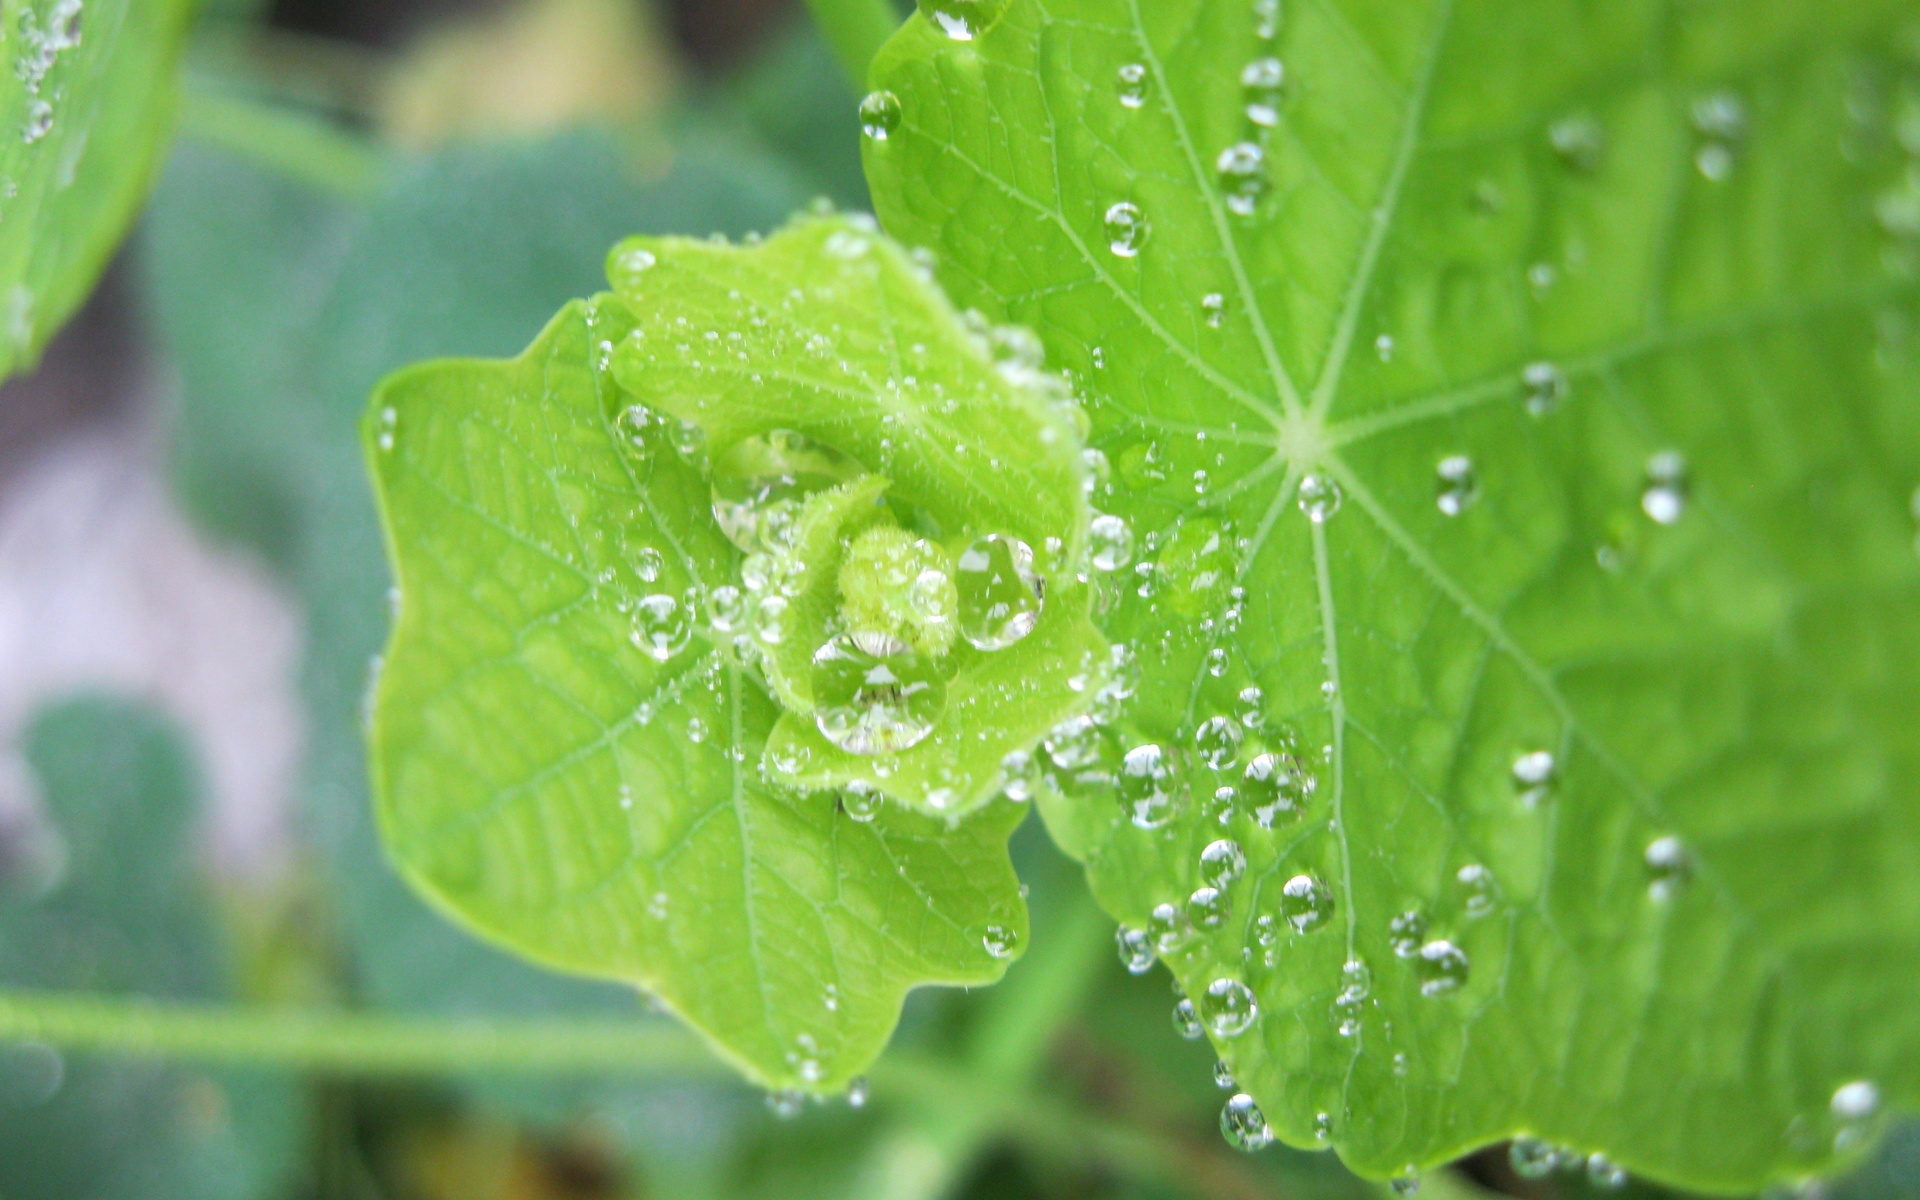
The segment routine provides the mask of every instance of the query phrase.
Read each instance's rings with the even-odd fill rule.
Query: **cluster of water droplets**
[[[33,144],[51,132],[60,91],[47,89],[47,80],[64,52],[80,45],[84,0],[53,0],[50,4],[23,3],[17,7],[15,43],[19,50],[12,66],[27,98],[26,113],[20,135],[25,144]]]
[[[1591,1185],[1602,1190],[1617,1190],[1624,1187],[1629,1180],[1628,1172],[1602,1153],[1583,1152],[1535,1138],[1523,1136],[1515,1139],[1509,1146],[1509,1162],[1515,1173],[1523,1179],[1533,1181],[1542,1180],[1554,1174],[1571,1172],[1583,1174]]]

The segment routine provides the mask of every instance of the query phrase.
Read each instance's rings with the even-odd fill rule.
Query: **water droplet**
[[[636,605],[631,639],[633,644],[661,663],[668,661],[683,650],[691,640],[694,626],[693,616],[676,597],[663,593],[655,593],[642,598]]]
[[[1679,838],[1668,835],[1654,839],[1645,849],[1644,859],[1649,878],[1649,893],[1655,901],[1666,901],[1687,881],[1692,869],[1691,855]]]
[[[862,470],[854,460],[829,446],[790,430],[776,430],[743,439],[716,458],[712,467],[711,502],[714,518],[729,540],[746,552],[780,548],[787,543],[806,497],[856,477]]]
[[[1111,572],[1122,570],[1132,562],[1135,550],[1135,542],[1132,528],[1124,518],[1108,514],[1098,514],[1089,524],[1089,556],[1092,564],[1098,571]]]
[[[1253,0],[1252,9],[1254,20],[1254,31],[1257,39],[1264,42],[1273,40],[1278,34],[1281,17],[1281,0]]]
[[[918,0],[919,9],[950,39],[961,42],[969,42],[982,35],[1000,15],[1005,6],[1005,0]]]
[[[1216,1060],[1213,1074],[1214,1082],[1219,1089],[1230,1092],[1238,1091],[1238,1085],[1232,1071],[1224,1060]]]
[[[1228,209],[1239,216],[1252,215],[1269,185],[1265,150],[1256,142],[1244,141],[1229,146],[1218,154],[1215,165],[1220,185],[1225,195]]]
[[[945,704],[945,682],[932,663],[902,640],[883,633],[859,632],[834,636],[813,655],[811,678],[817,727],[830,742],[844,750],[861,755],[890,754],[911,747],[929,735]]]
[[[1244,772],[1237,799],[1238,806],[1261,828],[1269,829],[1290,824],[1302,816],[1314,788],[1312,778],[1291,755],[1277,752],[1259,754],[1249,762]]]
[[[1164,748],[1156,744],[1145,744],[1128,751],[1123,758],[1117,782],[1118,799],[1138,828],[1151,830],[1165,826],[1175,814],[1174,773],[1169,757]]]
[[[1516,1174],[1524,1179],[1533,1180],[1543,1179],[1554,1172],[1561,1164],[1562,1154],[1553,1144],[1535,1138],[1522,1136],[1514,1139],[1509,1148],[1509,1162]]]
[[[1729,92],[1719,92],[1701,98],[1694,103],[1692,111],[1693,124],[1703,139],[1696,152],[1695,163],[1701,175],[1711,182],[1722,182],[1730,176],[1735,166],[1737,149],[1745,137],[1748,122],[1745,106],[1739,97]]]
[[[1207,1029],[1216,1037],[1229,1038],[1238,1036],[1249,1028],[1258,1015],[1258,1006],[1252,990],[1243,982],[1229,978],[1220,978],[1211,982],[1200,1000],[1200,1010]]]
[[[1399,958],[1411,958],[1417,955],[1427,930],[1427,920],[1423,914],[1414,909],[1399,914],[1390,920],[1388,929],[1390,947]]]
[[[1383,333],[1377,336],[1374,343],[1377,356],[1383,364],[1392,360],[1396,344],[1395,339],[1389,334]]]
[[[1646,515],[1661,525],[1672,525],[1680,519],[1686,508],[1689,489],[1689,470],[1685,458],[1675,451],[1668,450],[1655,453],[1648,461],[1646,468],[1646,485],[1640,502]]]
[[[1194,733],[1194,749],[1200,752],[1200,759],[1215,770],[1227,770],[1240,753],[1240,742],[1247,735],[1240,723],[1230,716],[1209,716]]]
[[[629,293],[640,290],[644,277],[656,267],[658,262],[656,254],[650,249],[640,246],[617,247],[609,259],[608,270],[609,281],[616,290]]]
[[[1600,1153],[1593,1153],[1588,1156],[1586,1163],[1586,1171],[1589,1182],[1598,1188],[1605,1190],[1617,1190],[1624,1187],[1629,1179],[1628,1172]]]
[[[1469,864],[1460,868],[1456,877],[1464,892],[1464,910],[1467,917],[1477,919],[1491,914],[1497,904],[1493,877],[1487,868],[1480,864]]]
[[[397,411],[391,406],[385,406],[380,410],[377,443],[382,452],[390,452],[394,448],[397,430]],[[23,339],[15,338],[16,343],[20,343]]]
[[[755,606],[753,636],[766,645],[778,645],[784,641],[787,629],[786,620],[790,605],[786,599],[778,595],[768,595],[760,598]]]
[[[1119,102],[1128,109],[1138,109],[1144,106],[1149,90],[1149,72],[1143,64],[1130,63],[1118,68]]]
[[[1226,1101],[1221,1113],[1220,1125],[1223,1136],[1230,1146],[1241,1151],[1251,1153],[1267,1147],[1274,1139],[1263,1113],[1252,1096],[1238,1092]]]
[[[54,122],[54,108],[46,99],[36,97],[29,102],[21,134],[23,143],[30,145],[40,140],[51,132]]]
[[[1206,325],[1210,328],[1218,329],[1222,325],[1225,306],[1225,298],[1221,293],[1213,292],[1202,297],[1201,306]]]
[[[1011,801],[1021,803],[1031,800],[1035,793],[1040,779],[1040,765],[1034,753],[1022,748],[1006,753],[1001,762],[1001,794]]]
[[[1527,392],[1524,403],[1527,412],[1535,417],[1543,416],[1557,409],[1567,396],[1570,382],[1564,372],[1553,363],[1541,361],[1528,364],[1522,371],[1522,380]]]
[[[1341,1036],[1352,1037],[1360,1030],[1360,1014],[1362,1007],[1371,994],[1372,978],[1371,970],[1362,959],[1350,959],[1342,966],[1341,989],[1336,994],[1334,1004],[1338,1032]]]
[[[1438,484],[1437,505],[1445,516],[1459,516],[1478,496],[1474,466],[1470,459],[1461,455],[1453,455],[1440,460],[1436,470]]]
[[[1257,686],[1250,686],[1241,690],[1236,697],[1239,705],[1238,716],[1243,726],[1249,729],[1258,729],[1264,722],[1264,692]]]
[[[1391,1180],[1389,1186],[1394,1195],[1403,1198],[1414,1196],[1420,1189],[1420,1178],[1414,1169],[1409,1168]]]
[[[871,822],[878,813],[882,799],[881,792],[867,784],[856,781],[843,787],[840,798],[840,806],[849,818],[860,823]]]
[[[1209,843],[1201,852],[1199,862],[1199,877],[1209,887],[1223,890],[1229,887],[1243,875],[1247,864],[1245,853],[1236,841],[1229,839],[1221,839]]]
[[[704,463],[707,440],[705,430],[695,422],[683,420],[668,425],[668,438],[674,450],[691,464],[700,465]]]
[[[1193,934],[1192,926],[1184,908],[1171,903],[1162,903],[1155,906],[1149,913],[1146,930],[1157,953],[1164,956],[1185,946]]]
[[[873,142],[885,142],[899,126],[903,113],[901,102],[895,94],[886,90],[876,90],[866,95],[859,104],[858,114],[863,134]]]
[[[665,557],[658,548],[650,545],[642,545],[632,551],[630,561],[635,573],[642,582],[651,583],[657,582],[665,566]]]
[[[1275,57],[1268,56],[1253,60],[1244,67],[1240,76],[1246,115],[1249,121],[1263,128],[1270,128],[1278,124],[1285,75],[1283,62]]]
[[[1176,1002],[1172,1014],[1173,1027],[1179,1036],[1187,1040],[1197,1040],[1204,1036],[1205,1030],[1190,999],[1182,998]]]
[[[1013,957],[1019,946],[1019,933],[1014,927],[998,924],[990,924],[984,930],[982,936],[982,945],[988,955],[996,959],[1006,960]]]
[[[1457,989],[1466,982],[1469,972],[1469,960],[1466,952],[1449,940],[1437,939],[1421,945],[1413,960],[1422,995],[1433,996]]]
[[[1554,121],[1549,128],[1549,141],[1554,151],[1567,166],[1582,172],[1590,172],[1598,166],[1604,146],[1604,136],[1599,123],[1588,114],[1573,114]]]
[[[1026,542],[994,533],[974,540],[958,559],[953,579],[958,591],[960,631],[967,641],[978,649],[993,651],[1003,649],[1023,639],[1037,626],[1043,605],[1044,585],[1033,569],[1034,554]]]
[[[870,1097],[870,1082],[865,1076],[855,1078],[850,1082],[846,1096],[846,1100],[850,1108],[859,1109],[864,1108]]]
[[[1335,904],[1331,889],[1313,875],[1301,874],[1293,877],[1282,884],[1279,908],[1282,916],[1297,934],[1305,934],[1326,924],[1333,915]]]
[[[1301,510],[1313,523],[1323,523],[1338,512],[1344,499],[1342,489],[1332,477],[1317,473],[1310,473],[1301,480],[1298,491],[1298,503]]]
[[[767,1106],[774,1116],[780,1119],[791,1119],[798,1116],[804,1108],[806,1096],[802,1091],[782,1089],[769,1092],[766,1097]]]
[[[1210,931],[1218,930],[1224,926],[1230,914],[1230,902],[1224,891],[1212,886],[1202,886],[1194,891],[1189,897],[1186,908],[1190,922],[1196,929]]]
[[[1116,932],[1116,943],[1120,962],[1131,974],[1140,975],[1150,970],[1156,961],[1152,940],[1146,930],[1123,925]]]
[[[723,584],[710,589],[706,595],[706,608],[709,625],[718,632],[727,633],[739,629],[745,621],[747,610],[746,599],[740,589],[730,584]]]
[[[1547,750],[1536,750],[1520,754],[1512,763],[1512,776],[1517,794],[1523,806],[1530,809],[1537,807],[1549,794],[1556,780],[1557,766],[1555,756]]]
[[[1878,1114],[1881,1102],[1880,1089],[1872,1081],[1857,1080],[1842,1085],[1833,1092],[1830,1103],[1830,1110],[1835,1119],[1844,1122],[1860,1122],[1869,1120]]]
[[[1146,239],[1148,227],[1141,209],[1131,202],[1122,201],[1111,206],[1104,215],[1104,225],[1110,251],[1115,255],[1124,258],[1132,258],[1138,254]]]
[[[1323,1142],[1331,1139],[1334,1131],[1332,1116],[1324,1111],[1316,1114],[1313,1120],[1313,1127],[1316,1138]]]

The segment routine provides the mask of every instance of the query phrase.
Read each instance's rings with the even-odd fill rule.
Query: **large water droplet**
[[[1222,1109],[1220,1125],[1223,1136],[1230,1146],[1241,1151],[1251,1153],[1267,1147],[1274,1139],[1263,1112],[1252,1097],[1244,1093],[1238,1093],[1228,1099]]]
[[[886,633],[858,632],[835,636],[813,655],[811,676],[817,728],[833,744],[856,755],[892,754],[917,744],[931,732],[945,704],[945,682],[932,663],[905,642]]]
[[[1457,989],[1467,981],[1469,970],[1469,960],[1466,952],[1449,940],[1437,939],[1422,944],[1413,959],[1416,973],[1420,980],[1420,990],[1423,995],[1434,996]]]
[[[1323,523],[1338,512],[1343,502],[1343,492],[1336,480],[1329,476],[1318,473],[1310,473],[1301,480],[1298,490],[1298,503],[1301,510],[1315,523]]]
[[[666,662],[682,651],[689,644],[694,628],[693,614],[675,597],[662,592],[643,597],[636,605],[631,639],[635,645],[660,662]]]
[[[858,113],[864,135],[873,142],[885,142],[899,126],[903,113],[901,102],[895,94],[886,90],[876,90],[865,96],[860,103]]]
[[[1170,757],[1161,745],[1145,744],[1128,751],[1123,758],[1117,781],[1118,799],[1136,826],[1143,829],[1157,829],[1167,824],[1175,814],[1174,770]]]
[[[1231,1038],[1243,1033],[1258,1016],[1258,1006],[1252,990],[1243,982],[1228,977],[1213,980],[1201,997],[1200,1012],[1208,1030],[1218,1037]]]
[[[1257,756],[1247,764],[1237,796],[1237,806],[1262,828],[1269,829],[1290,824],[1302,816],[1314,787],[1312,778],[1290,754],[1269,752]]]
[[[1335,904],[1331,888],[1312,875],[1302,874],[1292,877],[1282,885],[1279,908],[1282,916],[1297,933],[1307,933],[1326,924],[1333,915]]]
[[[1220,185],[1225,195],[1228,209],[1238,215],[1247,216],[1254,213],[1260,199],[1269,188],[1265,150],[1258,143],[1243,141],[1229,146],[1218,154],[1215,165]]]
[[[1646,468],[1646,485],[1641,498],[1642,507],[1648,517],[1663,525],[1675,524],[1685,513],[1689,489],[1689,469],[1684,457],[1675,451],[1666,450],[1649,457]]]
[[[790,538],[793,524],[806,497],[857,476],[861,471],[859,464],[845,454],[801,434],[787,430],[775,430],[763,435],[749,436],[728,449],[714,460],[711,485],[712,512],[723,533],[745,552],[779,548]]]
[[[954,581],[958,591],[960,631],[969,643],[988,652],[1003,649],[1025,638],[1037,626],[1043,604],[1044,586],[1033,569],[1034,553],[1025,542],[994,533],[974,540],[957,560]]]
[[[1135,257],[1140,251],[1147,237],[1148,227],[1142,210],[1132,202],[1122,201],[1111,206],[1104,215],[1104,226],[1109,248],[1114,255],[1125,258]]]
[[[1254,124],[1266,129],[1278,125],[1285,72],[1281,60],[1276,57],[1267,56],[1253,60],[1244,67],[1240,76],[1246,116]]]
[[[1202,850],[1199,861],[1199,875],[1203,883],[1210,887],[1223,890],[1229,887],[1243,875],[1247,864],[1246,856],[1239,843],[1231,839],[1221,839],[1210,843]]]

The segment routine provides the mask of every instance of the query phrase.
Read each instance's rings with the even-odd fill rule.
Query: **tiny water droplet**
[[[1185,946],[1193,934],[1192,926],[1184,908],[1171,903],[1160,903],[1150,911],[1146,927],[1146,931],[1156,952],[1164,956]]]
[[[1282,885],[1279,908],[1282,916],[1297,934],[1305,934],[1323,926],[1331,919],[1336,905],[1330,888],[1313,875],[1301,874],[1291,878]]]
[[[982,650],[995,651],[1011,646],[1026,637],[1038,624],[1043,605],[1044,584],[1033,568],[1034,552],[1025,542],[998,533],[975,539],[958,558],[953,578],[958,594],[960,631],[969,643]]]
[[[782,1120],[791,1119],[798,1116],[805,1106],[806,1094],[797,1090],[783,1090],[770,1091],[765,1098],[767,1106],[774,1116]]]
[[[1265,56],[1249,62],[1243,69],[1240,77],[1246,116],[1256,127],[1269,128],[1278,125],[1285,74],[1283,63],[1277,57]]]
[[[1176,1002],[1172,1012],[1172,1023],[1177,1034],[1185,1040],[1197,1040],[1204,1036],[1205,1030],[1190,999],[1182,998]]]
[[[1254,1099],[1245,1093],[1237,1093],[1226,1101],[1221,1113],[1220,1125],[1223,1136],[1229,1145],[1238,1150],[1250,1153],[1263,1149],[1272,1143],[1273,1135],[1263,1113]]]
[[[1251,1026],[1258,1015],[1258,1004],[1251,989],[1243,982],[1229,978],[1220,978],[1211,982],[1200,1000],[1200,1012],[1207,1028],[1216,1037],[1229,1038],[1238,1036]]]
[[[1243,726],[1249,729],[1258,729],[1264,722],[1264,692],[1257,686],[1250,686],[1241,690],[1236,697],[1239,705],[1238,716]]]
[[[1509,1162],[1516,1174],[1524,1179],[1533,1180],[1545,1179],[1557,1169],[1561,1161],[1561,1152],[1550,1143],[1535,1138],[1523,1136],[1514,1139],[1509,1148]]]
[[[1098,514],[1089,524],[1089,559],[1097,570],[1110,573],[1121,570],[1131,564],[1135,551],[1135,540],[1131,526],[1123,517],[1107,514]]]
[[[1310,473],[1301,480],[1298,491],[1298,503],[1302,512],[1314,523],[1323,523],[1338,512],[1344,499],[1342,489],[1332,477],[1317,473]]]
[[[1556,757],[1549,751],[1543,749],[1523,753],[1514,760],[1511,771],[1516,791],[1523,806],[1530,809],[1535,808],[1549,795],[1557,777]]]
[[[886,90],[876,90],[866,95],[860,102],[858,112],[863,134],[873,142],[885,142],[899,126],[903,113],[901,102],[895,94]]]
[[[1837,1120],[1844,1122],[1859,1122],[1869,1120],[1878,1114],[1881,1102],[1880,1090],[1876,1084],[1867,1080],[1857,1080],[1842,1085],[1833,1092],[1830,1103],[1830,1111]]]
[[[823,736],[842,749],[861,755],[891,754],[917,744],[931,732],[945,704],[945,682],[933,664],[904,641],[883,633],[860,632],[836,635],[813,654],[811,680],[816,705],[815,722]]]
[[[1655,901],[1667,901],[1689,878],[1692,868],[1691,854],[1680,839],[1670,834],[1652,840],[1645,849],[1644,859],[1649,878],[1649,893]]]
[[[1120,962],[1131,974],[1140,975],[1150,970],[1156,961],[1156,957],[1151,938],[1145,930],[1123,925],[1116,932],[1116,944]]]
[[[1473,920],[1492,914],[1496,905],[1495,884],[1490,871],[1482,864],[1469,864],[1460,868],[1456,876],[1464,895],[1463,905],[1466,916]]]
[[[1414,1196],[1420,1189],[1420,1179],[1414,1169],[1410,1168],[1390,1181],[1390,1189],[1396,1196],[1404,1198]]]
[[[865,1076],[855,1077],[850,1083],[846,1095],[846,1100],[850,1108],[859,1109],[864,1108],[870,1097],[870,1082]]]
[[[1651,456],[1646,466],[1646,484],[1641,500],[1643,511],[1658,524],[1671,525],[1678,521],[1685,512],[1689,490],[1689,469],[1684,457],[1675,451],[1665,450]]]
[[[844,786],[840,798],[841,808],[851,820],[861,823],[871,822],[878,813],[883,795],[870,785],[856,781]]]
[[[1582,113],[1567,116],[1553,122],[1549,128],[1549,141],[1555,152],[1568,167],[1581,172],[1591,172],[1598,166],[1604,147],[1604,136],[1599,123],[1589,115]]]
[[[1543,416],[1557,409],[1567,396],[1569,389],[1569,382],[1564,372],[1553,363],[1541,361],[1529,364],[1522,370],[1522,381],[1526,389],[1525,406],[1527,412],[1535,417]]]
[[[1215,1084],[1219,1089],[1230,1092],[1238,1091],[1238,1085],[1231,1069],[1224,1060],[1215,1060],[1213,1075]]]
[[[694,624],[692,615],[676,597],[662,592],[643,597],[636,605],[631,639],[634,644],[659,662],[669,661],[687,646],[692,636]]]
[[[1427,930],[1427,920],[1423,914],[1413,909],[1396,915],[1389,922],[1389,946],[1399,958],[1411,958],[1417,955]]]
[[[1396,344],[1395,340],[1390,334],[1382,333],[1376,337],[1374,344],[1377,356],[1383,364],[1392,360]]]
[[[1132,202],[1122,201],[1111,206],[1104,215],[1104,225],[1110,251],[1118,257],[1129,258],[1137,256],[1146,240],[1148,229],[1144,215],[1139,207]]]
[[[1269,188],[1265,150],[1257,142],[1243,141],[1229,146],[1218,154],[1215,165],[1220,185],[1225,195],[1228,209],[1237,215],[1248,216],[1254,213],[1261,198]]]
[[[1040,780],[1040,765],[1034,753],[1022,748],[1006,753],[1001,762],[1001,794],[1011,801],[1021,803],[1032,800]]]
[[[1005,0],[918,0],[918,7],[949,39],[960,42],[970,42],[983,33],[993,22],[1004,8]]]
[[[1222,326],[1225,307],[1225,298],[1221,293],[1213,292],[1202,297],[1201,308],[1205,317],[1205,323],[1210,328],[1218,329]]]
[[[52,104],[45,99],[36,97],[29,102],[21,134],[23,143],[30,145],[37,142],[49,134],[53,128],[55,114]]]
[[[1422,995],[1433,996],[1457,989],[1467,981],[1470,964],[1466,952],[1449,940],[1437,939],[1422,944],[1413,960]]]
[[[1120,67],[1117,72],[1119,84],[1118,97],[1122,106],[1129,109],[1139,109],[1145,104],[1149,89],[1149,72],[1143,64],[1129,63]]]
[[[1629,1180],[1628,1172],[1613,1162],[1603,1154],[1593,1153],[1588,1156],[1585,1166],[1589,1182],[1596,1187],[1605,1190],[1617,1190],[1623,1188]]]
[[[1441,460],[1436,469],[1438,485],[1437,505],[1445,516],[1458,516],[1479,496],[1473,462],[1464,455],[1452,455]]]
[[[658,262],[656,254],[650,249],[638,245],[624,248],[616,248],[608,264],[609,281],[616,290],[629,293],[640,290],[644,277],[656,267]]]

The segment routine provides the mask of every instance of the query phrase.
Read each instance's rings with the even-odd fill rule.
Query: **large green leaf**
[[[1231,837],[1248,863],[1224,894],[1231,915],[1163,956],[1221,1030],[1247,984],[1260,1016],[1215,1044],[1287,1142],[1336,1145],[1359,1171],[1392,1175],[1512,1134],[1532,1134],[1694,1187],[1733,1188],[1818,1169],[1872,1126],[1869,1108],[1920,1102],[1920,679],[1920,564],[1914,552],[1920,433],[1914,282],[1920,207],[1920,35],[1902,2],[1301,1],[1001,0],[932,0],[879,58],[868,154],[869,181],[889,232],[933,250],[958,301],[1033,327],[1082,387],[1112,476],[1094,503],[1129,522],[1147,565],[1114,594],[1107,635],[1133,647],[1143,678],[1113,746],[1164,744],[1186,807],[1169,826],[1141,831],[1097,788],[1050,801],[1045,811],[1112,914],[1136,928],[1202,883],[1202,847]],[[1218,824],[1212,794],[1224,784],[1243,793]],[[1232,760],[1206,767],[1195,736]]]
[[[1059,404],[964,325],[903,254],[858,222],[816,218],[746,249],[670,238],[623,245],[610,260],[620,293],[569,306],[518,361],[426,364],[392,376],[373,396],[366,431],[395,566],[399,617],[377,694],[372,740],[385,840],[406,873],[450,914],[540,962],[641,985],[683,1016],[752,1077],[773,1086],[822,1090],[844,1085],[881,1050],[910,986],[991,982],[1025,939],[1026,916],[1004,844],[1025,809],[996,801],[1002,757],[1087,705],[1107,653],[1086,617],[1087,591],[1066,568],[1083,550],[1086,525],[1078,442]],[[948,700],[929,735],[890,754],[853,755],[824,740],[791,686],[767,687],[785,668],[780,635],[818,647],[845,625],[795,591],[790,615],[773,623],[770,584],[749,638],[715,595],[748,573],[712,512],[709,460],[774,434],[810,437],[876,472],[886,487],[818,492],[769,574],[808,573],[824,552],[807,537],[820,501],[881,495],[916,532],[958,545],[995,531],[1047,545],[1054,583],[1027,639],[992,653],[961,645],[938,657]],[[836,784],[892,795],[898,803],[841,805]]]
[[[170,130],[175,90],[174,70],[194,0],[23,0],[7,6],[0,27],[0,163],[0,379],[34,363],[44,343],[86,296],[146,195]]]

